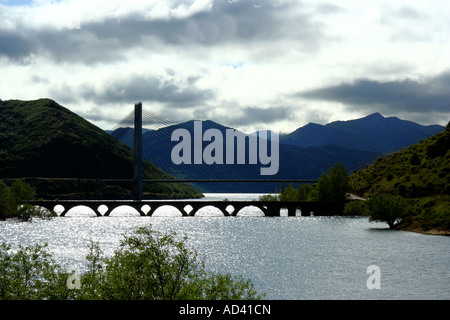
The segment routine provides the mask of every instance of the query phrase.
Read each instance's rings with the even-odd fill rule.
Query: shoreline
[[[450,236],[450,231],[446,230],[431,229],[427,230],[422,229],[418,228],[414,228],[408,229],[409,228],[405,228],[403,229],[397,229],[400,231],[405,231],[414,232],[422,234],[440,236]]]
[[[401,227],[396,228],[393,230],[406,231],[413,232],[430,235],[445,236],[450,236],[450,230],[436,228],[432,228],[426,229],[416,222],[417,223],[412,223],[408,225]]]

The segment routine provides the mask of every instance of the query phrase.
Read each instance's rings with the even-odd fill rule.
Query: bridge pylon
[[[133,190],[137,201],[138,200],[143,200],[143,170],[142,139],[142,103],[140,102],[135,104],[134,123],[134,158],[133,179],[134,183]]]

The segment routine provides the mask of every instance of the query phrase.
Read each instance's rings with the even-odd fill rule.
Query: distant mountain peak
[[[373,113],[367,116],[366,118],[371,118],[376,119],[376,118],[380,119],[384,119],[386,118],[379,113],[380,112],[377,112]]]

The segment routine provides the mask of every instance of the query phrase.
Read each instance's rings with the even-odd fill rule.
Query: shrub
[[[159,300],[182,299],[228,299],[260,299],[250,281],[230,274],[217,274],[206,271],[204,262],[200,260],[196,252],[187,248],[185,244],[186,237],[178,241],[174,233],[164,234],[154,231],[149,228],[139,228],[131,236],[124,236],[119,247],[111,257],[104,258],[98,244],[91,242],[87,257],[87,271],[79,275],[78,282],[81,286],[68,287],[72,274],[63,270],[52,258],[45,245],[36,245],[28,248],[20,247],[15,254],[7,244],[0,244],[0,299],[42,299],[113,300],[118,299],[135,300],[154,299]]]
[[[66,280],[68,276],[52,258],[50,254],[47,250],[47,245],[35,245],[28,247],[19,246],[18,250],[14,252],[9,245],[2,243],[0,246],[0,300],[30,300],[53,299],[67,299],[70,293],[66,288]]]

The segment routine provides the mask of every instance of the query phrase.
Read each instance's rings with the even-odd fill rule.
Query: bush
[[[125,236],[120,245],[111,257],[103,258],[98,244],[91,242],[87,257],[87,271],[80,275],[78,282],[81,285],[67,288],[72,276],[55,263],[46,249],[46,245],[27,248],[20,247],[16,254],[10,251],[10,247],[4,244],[0,245],[0,299],[55,299],[110,300],[121,299],[132,300],[211,299],[259,299],[263,297],[256,294],[252,283],[248,280],[228,274],[216,274],[206,271],[203,261],[198,260],[198,254],[185,246],[185,239],[178,241],[174,233],[164,234],[154,231],[149,228],[139,228],[131,236]]]
[[[14,252],[9,245],[2,243],[0,246],[0,300],[30,300],[53,299],[67,299],[70,293],[66,288],[66,280],[68,276],[52,258],[46,249],[47,245],[36,245],[28,247],[19,246],[18,250]]]

